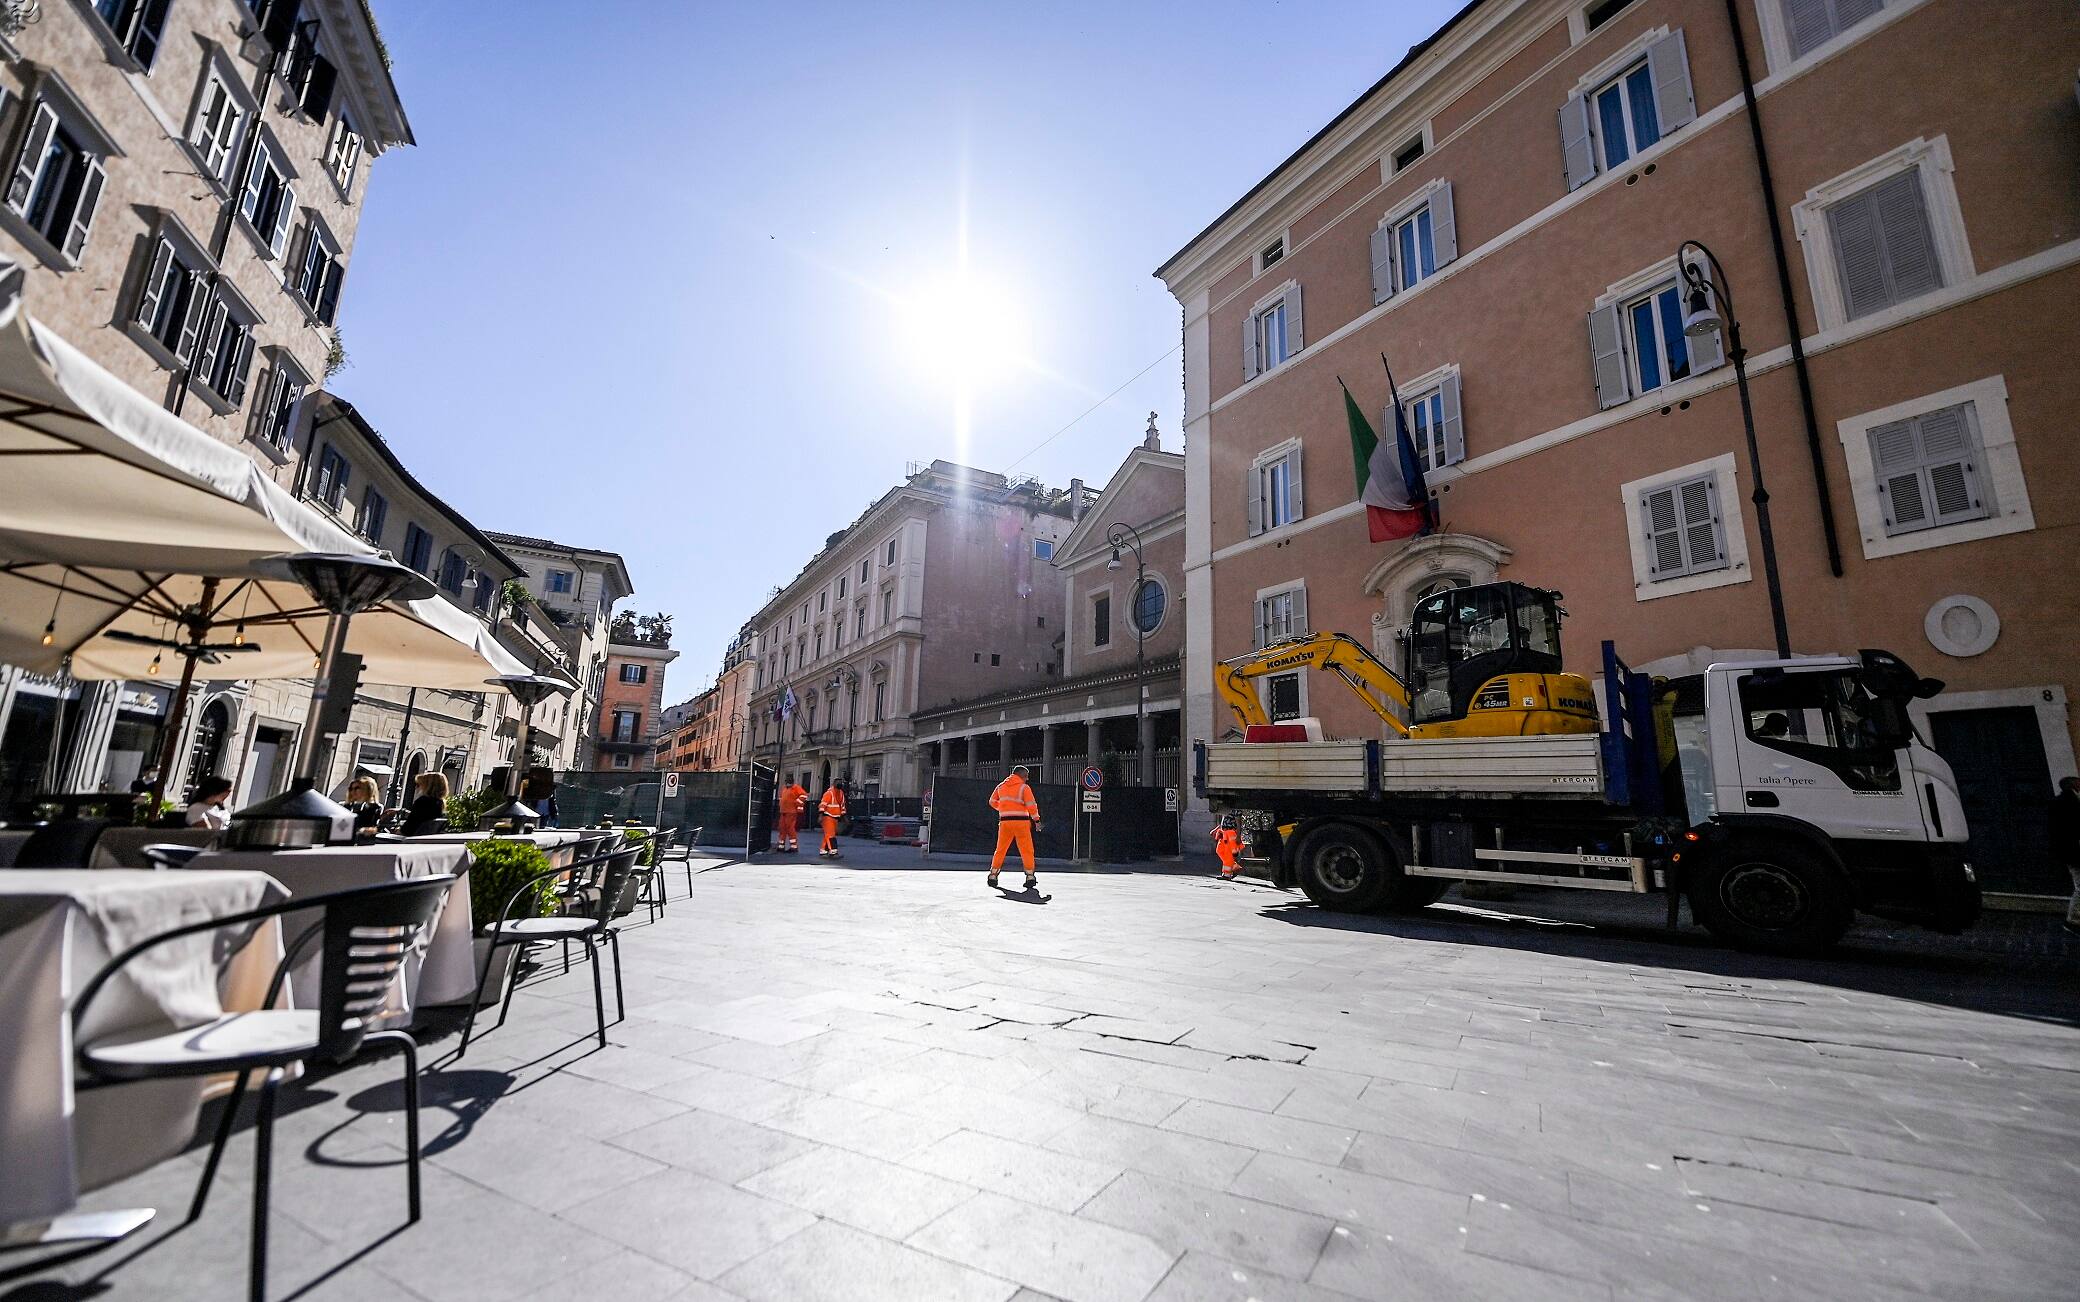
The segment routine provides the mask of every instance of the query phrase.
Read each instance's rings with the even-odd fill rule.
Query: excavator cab
[[[1499,582],[1452,589],[1425,597],[1416,605],[1404,643],[1410,728],[1428,736],[1493,735],[1488,724],[1500,725],[1504,711],[1518,720],[1508,733],[1593,732],[1597,718],[1588,684],[1578,676],[1562,673],[1559,594],[1514,582]],[[1524,720],[1525,711],[1542,717]]]

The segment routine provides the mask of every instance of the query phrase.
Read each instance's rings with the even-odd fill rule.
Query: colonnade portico
[[[1103,767],[1110,782],[1144,786],[1177,785],[1180,779],[1177,746],[1181,718],[1174,707],[1149,713],[1138,720],[1129,715],[970,730],[920,741],[920,764],[927,774],[966,777],[996,777],[1019,763],[1031,769],[1036,782],[1071,783],[1086,765]]]

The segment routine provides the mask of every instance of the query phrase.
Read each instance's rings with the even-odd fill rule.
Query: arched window
[[[209,702],[199,715],[188,758],[187,785],[191,791],[205,777],[218,776],[223,757],[224,740],[229,731],[230,721],[228,708],[220,698]]]

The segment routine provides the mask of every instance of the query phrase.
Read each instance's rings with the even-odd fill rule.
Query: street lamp
[[[1678,248],[1677,263],[1686,286],[1683,331],[1690,338],[1701,338],[1723,329],[1729,359],[1734,367],[1744,426],[1750,473],[1754,484],[1751,499],[1755,506],[1766,586],[1778,657],[1789,659],[1791,650],[1769,510],[1769,495],[1765,487],[1745,363],[1746,356],[1726,274],[1717,257],[1699,241],[1685,240]],[[1702,255],[1709,269],[1685,258],[1686,252],[1693,249]]]
[[[1146,726],[1145,665],[1145,629],[1141,609],[1147,582],[1140,535],[1131,525],[1116,522],[1108,527],[1107,540],[1112,550],[1107,565],[1109,572],[1122,569],[1121,548],[1131,548],[1136,559],[1136,582],[1128,610],[1130,622],[1136,634],[1136,744],[1142,785],[1152,785],[1152,758]]]
[[[845,730],[846,744],[844,767],[844,781],[848,792],[852,787],[852,776],[851,772],[853,727],[860,680],[856,671],[848,666],[835,672],[827,688],[834,693],[842,686],[848,688],[848,710]]]

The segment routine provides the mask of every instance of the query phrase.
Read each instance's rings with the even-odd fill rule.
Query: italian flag
[[[1434,526],[1434,511],[1401,406],[1389,375],[1395,421],[1394,438],[1389,442],[1382,442],[1347,387],[1342,385],[1351,438],[1358,494],[1365,506],[1370,539],[1374,543],[1410,538],[1430,532]]]

